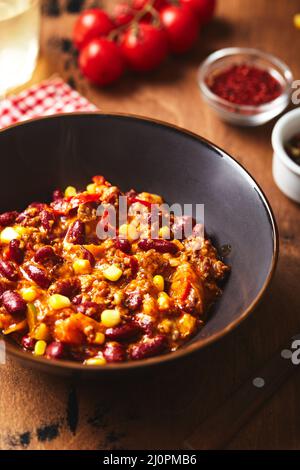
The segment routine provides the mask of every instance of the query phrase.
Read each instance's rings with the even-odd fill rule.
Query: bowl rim
[[[182,358],[212,344],[221,339],[232,331],[246,319],[259,303],[264,295],[274,275],[278,261],[279,251],[279,232],[273,211],[268,200],[260,186],[245,168],[234,157],[230,156],[227,152],[203,137],[191,131],[171,123],[165,122],[161,120],[134,114],[114,112],[89,111],[85,112],[64,113],[34,118],[13,124],[0,130],[0,135],[16,127],[29,125],[36,122],[75,116],[95,116],[131,119],[150,123],[173,130],[191,137],[205,145],[213,148],[215,152],[232,160],[237,166],[238,170],[243,172],[247,178],[251,181],[260,198],[267,213],[272,230],[273,250],[272,259],[270,269],[265,281],[256,297],[252,302],[241,314],[237,319],[231,322],[223,329],[207,338],[200,339],[202,341],[189,343],[175,351],[150,358],[137,361],[132,361],[116,364],[108,364],[104,366],[89,366],[73,361],[64,360],[60,361],[51,360],[30,354],[8,340],[4,336],[0,334],[0,338],[4,340],[7,352],[18,359],[27,361],[40,367],[47,366],[52,369],[54,373],[60,370],[68,370],[74,372],[84,372],[89,374],[106,373],[117,371],[119,372],[131,369],[140,369],[151,366],[168,363],[171,361]]]
[[[300,126],[300,108],[296,108],[284,114],[276,123],[273,129],[272,134],[272,144],[275,155],[279,157],[280,159],[289,170],[296,174],[300,176],[300,165],[296,164],[292,159],[287,153],[284,147],[283,141],[280,135],[283,130],[289,127],[291,121],[295,119],[299,118],[299,128]]]
[[[228,113],[236,115],[236,111],[243,112],[249,117],[262,114],[287,104],[289,100],[293,81],[293,75],[291,70],[286,63],[274,55],[255,48],[241,47],[227,47],[218,50],[210,54],[201,64],[198,70],[198,85],[205,98],[209,101],[225,109]],[[252,105],[242,105],[230,102],[220,97],[211,91],[206,82],[206,78],[210,68],[214,63],[223,58],[230,57],[234,60],[234,57],[243,54],[249,57],[253,56],[261,58],[267,61],[281,70],[281,74],[285,84],[280,95],[271,101],[258,106]],[[227,109],[229,106],[233,107],[234,111]]]

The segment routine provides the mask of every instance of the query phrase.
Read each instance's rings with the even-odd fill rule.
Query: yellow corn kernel
[[[28,325],[30,332],[33,332],[37,324],[37,317],[38,313],[36,308],[34,304],[32,303],[28,303],[27,305],[27,309],[26,316]]]
[[[113,327],[119,324],[121,320],[121,318],[120,314],[118,310],[110,309],[112,310],[104,310],[101,315],[101,321],[104,326],[108,328]]]
[[[155,275],[153,278],[153,282],[155,286],[160,292],[164,290],[164,278],[160,275]]]
[[[160,310],[168,310],[170,306],[170,299],[168,295],[164,292],[160,292],[157,300],[158,306]]]
[[[113,264],[104,270],[103,273],[104,277],[109,280],[114,282],[119,280],[123,273],[121,269],[116,265]]]
[[[92,184],[88,184],[86,188],[86,189],[88,192],[89,193],[93,194],[97,191],[96,190],[97,185],[94,183],[90,183]]]
[[[138,239],[140,235],[139,231],[137,230],[135,226],[131,223],[132,224],[124,224],[119,227],[119,234],[125,237],[131,242],[132,242]]]
[[[185,338],[185,337],[189,336],[195,331],[196,325],[196,318],[189,314],[185,313],[179,320],[178,323],[178,327],[181,337]]]
[[[11,240],[16,239],[20,239],[21,237],[21,236],[14,228],[10,227],[5,227],[1,232],[0,239],[3,244],[8,244]]]
[[[42,340],[38,340],[35,345],[34,350],[34,354],[38,356],[43,356],[45,352],[47,345],[46,341]]]
[[[159,205],[163,203],[162,197],[156,194],[145,192],[143,192],[138,194],[138,199],[145,200],[152,203],[153,204],[159,204]]]
[[[157,309],[157,304],[155,299],[149,295],[146,295],[144,300],[143,303],[143,312],[147,315],[154,315]]]
[[[20,292],[23,299],[27,302],[33,302],[39,295],[39,293],[35,287],[29,287],[27,288],[22,288]]]
[[[294,16],[294,26],[298,29],[300,29],[300,13],[296,14]]]
[[[72,186],[68,186],[65,190],[64,194],[66,198],[67,197],[71,197],[76,195],[77,194],[76,189],[76,188]]]
[[[71,304],[69,298],[60,294],[54,294],[50,296],[48,300],[49,307],[55,310],[61,309],[67,307],[69,307]]]
[[[103,333],[99,332],[97,332],[94,339],[93,343],[99,345],[103,344],[105,341],[105,335]]]
[[[87,274],[91,272],[91,265],[89,261],[90,260],[82,259],[78,259],[74,261],[73,266],[74,272],[77,274]]]
[[[85,361],[84,363],[85,365],[98,366],[102,365],[101,366],[106,364],[106,361],[104,357],[103,356],[101,357],[96,357],[90,358],[86,360]]]
[[[47,341],[48,338],[50,333],[49,328],[45,323],[41,323],[36,327],[33,335],[36,340],[42,340]]]
[[[182,250],[184,247],[182,243],[177,239],[175,239],[174,238],[173,243],[177,245],[180,250]]]
[[[102,188],[101,185],[94,183],[92,183],[87,185],[86,189],[88,193],[93,194],[102,192]]]
[[[170,333],[172,329],[172,323],[169,319],[165,319],[161,321],[158,326],[159,331],[166,334]]]
[[[180,264],[180,259],[178,258],[170,258],[169,261],[170,266],[175,267],[179,266]]]
[[[127,236],[128,225],[126,224],[124,224],[120,226],[119,229],[119,235]]]
[[[128,227],[128,239],[131,243],[132,242],[138,239],[140,235],[139,231],[137,229],[133,224],[129,224]]]
[[[24,235],[31,233],[35,229],[32,227],[27,227],[19,226],[15,226],[14,229],[19,235],[19,238],[23,236]]]
[[[159,229],[159,237],[165,239],[170,239],[170,230],[168,226],[164,226]]]

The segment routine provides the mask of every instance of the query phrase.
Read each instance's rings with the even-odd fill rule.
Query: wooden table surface
[[[75,80],[79,89],[103,111],[120,111],[153,117],[182,126],[208,138],[229,152],[249,170],[263,188],[272,205],[279,226],[281,250],[277,272],[270,290],[254,314],[235,331],[213,346],[176,367],[168,366],[148,377],[139,376],[95,384],[77,383],[24,368],[11,358],[0,369],[0,448],[7,449],[146,449],[183,448],[183,438],[208,416],[249,377],[254,376],[258,368],[289,338],[300,332],[300,301],[299,290],[300,268],[300,207],[288,200],[275,186],[271,172],[272,150],[270,140],[273,124],[254,129],[238,129],[222,123],[201,99],[196,82],[197,67],[203,58],[212,51],[222,47],[235,45],[261,48],[280,57],[290,65],[296,79],[300,77],[299,45],[300,33],[292,25],[293,14],[300,10],[300,0],[219,0],[217,19],[203,32],[195,49],[187,56],[169,60],[158,72],[144,78],[128,76],[111,89],[99,90],[88,86],[81,80]],[[300,374],[295,373],[251,419],[226,446],[231,449],[300,449]],[[59,57],[49,38],[55,35],[66,35],[74,20],[74,16],[64,15],[58,18],[44,18],[43,39],[43,54],[33,80],[36,82],[56,71],[68,79],[75,74],[66,64],[67,56]],[[201,440],[201,447],[210,448],[204,431]]]

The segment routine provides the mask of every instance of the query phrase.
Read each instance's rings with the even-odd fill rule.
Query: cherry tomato
[[[132,69],[136,71],[143,72],[149,71],[157,68],[166,57],[168,50],[168,43],[165,31],[147,23],[141,23],[132,27],[127,31],[126,31],[121,40],[121,46],[122,52],[127,62]]]
[[[208,23],[212,18],[214,14],[216,7],[216,0],[180,0],[181,4],[185,5],[191,8],[197,15],[201,24],[203,25]]]
[[[107,85],[118,79],[122,74],[124,70],[124,60],[119,47],[111,40],[104,38],[99,38],[91,40],[81,51],[79,57],[79,65],[82,72],[91,82],[101,86]]]
[[[178,53],[183,53],[190,49],[197,39],[199,30],[199,22],[192,10],[185,6],[175,6],[171,5],[164,8],[160,13],[160,17],[163,25],[167,33],[171,52]]]
[[[140,10],[144,8],[149,2],[149,0],[133,0],[132,3],[132,8],[135,10]],[[153,8],[159,11],[168,4],[167,0],[155,0],[153,4]]]
[[[129,23],[133,19],[134,15],[132,8],[126,3],[120,3],[115,6],[113,12],[112,16],[115,24],[117,27],[125,25]]]
[[[73,40],[76,47],[80,50],[91,40],[98,37],[107,35],[114,27],[114,25],[112,21],[107,14],[107,13],[100,9],[90,9],[84,11],[79,17],[75,24],[73,32]]]

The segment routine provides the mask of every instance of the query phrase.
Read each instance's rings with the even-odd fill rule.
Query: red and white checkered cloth
[[[94,111],[98,109],[86,99],[73,89],[59,77],[55,77],[44,81],[21,92],[20,94],[12,96],[0,102],[0,129],[20,121],[24,121],[35,117],[44,116],[62,113],[71,113],[77,111]]]

